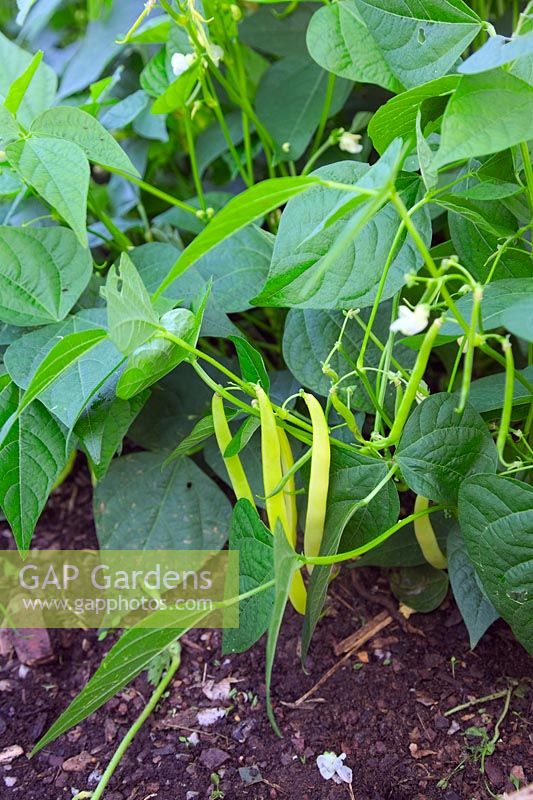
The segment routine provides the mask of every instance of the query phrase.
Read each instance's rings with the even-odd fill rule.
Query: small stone
[[[186,800],[196,800],[200,797],[199,792],[193,790],[189,790],[186,794]]]
[[[0,752],[0,765],[9,764],[14,760],[24,754],[23,748],[18,745],[11,745]]]
[[[204,750],[201,753],[198,760],[201,765],[212,771],[214,771],[229,759],[230,755],[217,747]]]
[[[7,776],[9,777],[4,777],[4,782],[6,786],[6,787],[11,788],[15,785],[17,781],[17,777]]]
[[[249,786],[262,781],[262,777],[258,767],[254,766],[246,767],[239,768],[239,774],[241,779],[245,786]]]
[[[87,779],[88,786],[89,785],[97,785],[101,779],[102,777],[102,773],[99,769],[94,769],[89,775]]]
[[[485,772],[492,785],[495,787],[499,787],[503,786],[505,780],[502,772],[497,766],[492,763],[490,759],[487,759],[485,763]]]
[[[63,771],[68,772],[80,772],[85,770],[91,765],[95,763],[96,759],[87,751],[82,751],[82,752],[65,760],[62,764]]]
[[[232,731],[231,736],[234,740],[240,743],[244,743],[248,738],[250,734],[256,725],[256,720],[253,718],[249,718],[241,721]]]
[[[450,726],[450,722],[447,718],[437,714],[434,718],[434,722],[435,726],[438,730],[444,731],[448,730]]]

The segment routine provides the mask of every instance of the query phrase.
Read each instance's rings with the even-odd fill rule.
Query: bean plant
[[[301,618],[302,659],[308,652],[339,567],[382,566],[400,603],[422,613],[439,607],[451,586],[474,647],[489,626],[502,616],[526,650],[533,650],[533,281],[531,250],[533,195],[533,4],[484,0],[341,0],[270,5],[220,0],[93,0],[87,5],[19,1],[18,20],[4,20],[6,35],[0,35],[0,353],[0,505],[23,557],[48,497],[67,474],[76,452],[84,454],[94,484],[94,519],[101,549],[232,549],[240,551],[240,596],[240,626],[223,631],[223,652],[244,652],[267,633],[267,711],[277,731],[269,690],[278,635],[288,603]],[[202,620],[192,617],[190,627],[131,628],[122,635],[82,692],[38,743],[39,749],[92,713]]]

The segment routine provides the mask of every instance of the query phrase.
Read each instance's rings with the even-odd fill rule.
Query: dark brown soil
[[[510,708],[500,726],[501,737],[482,774],[473,746],[481,740],[464,735],[468,728],[484,728],[491,739],[505,699],[484,702],[446,718],[445,712],[456,705],[497,692],[531,675],[531,662],[503,623],[497,623],[473,653],[455,605],[449,599],[437,613],[411,616],[410,622],[419,632],[406,632],[395,620],[342,667],[315,695],[314,701],[294,709],[281,703],[295,701],[337,661],[332,646],[384,609],[379,600],[388,597],[385,581],[375,569],[360,573],[369,599],[356,594],[349,569],[333,585],[333,595],[312,647],[308,675],[301,671],[297,654],[299,622],[290,611],[281,636],[274,677],[274,703],[284,738],[278,740],[267,722],[264,704],[264,641],[243,656],[221,657],[219,632],[198,632],[183,641],[182,665],[168,695],[132,744],[110,784],[105,800],[217,800],[266,800],[272,798],[303,800],[349,798],[348,786],[323,781],[315,764],[316,755],[328,749],[347,753],[346,763],[353,768],[353,787],[356,800],[480,800],[510,789],[509,775],[533,779],[533,694],[527,679],[512,697]],[[29,761],[22,755],[0,769],[0,798],[28,800],[57,800],[93,788],[124,733],[143,707],[152,690],[143,674],[98,712]],[[64,631],[52,635],[56,661],[27,670],[12,655],[0,660],[0,751],[17,744],[26,752],[83,686],[112,642],[98,642],[94,632]],[[90,486],[82,469],[57,492],[40,522],[36,545],[42,547],[79,547],[96,545],[91,519]],[[208,679],[218,681],[231,675],[234,694],[226,703],[209,700],[203,690]],[[208,728],[198,725],[197,710],[222,705],[228,706],[227,716]],[[256,767],[261,781],[247,786],[239,769]],[[211,781],[213,771],[220,775],[219,795]],[[184,740],[198,730],[199,742],[195,745]],[[2,547],[9,546],[7,529]]]

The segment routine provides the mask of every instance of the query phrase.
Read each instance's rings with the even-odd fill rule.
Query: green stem
[[[316,565],[331,565],[356,558],[375,548],[389,538],[399,530],[415,521],[424,515],[444,510],[444,506],[440,505],[435,505],[423,511],[412,514],[399,521],[393,526],[371,541],[359,547],[347,552],[328,556],[309,557],[299,554],[298,559],[304,563],[308,563]]]
[[[198,209],[184,202],[140,179],[123,170],[112,168],[109,171],[126,179],[144,191],[166,202],[171,205],[181,208],[182,210],[195,216],[197,216]]]
[[[416,246],[423,258],[427,268],[432,277],[439,278],[440,274],[428,248],[422,238],[412,220],[408,210],[399,195],[394,191],[391,196],[391,199],[402,219]],[[469,332],[469,326],[462,316],[458,309],[445,284],[443,284],[441,289],[442,295],[448,307],[467,335]]]
[[[317,150],[322,140],[330,113],[335,85],[336,77],[334,73],[328,71],[328,77],[326,91],[319,124],[313,144],[312,151],[313,152]]]
[[[505,379],[504,400],[499,430],[496,443],[499,457],[502,462],[506,466],[511,466],[504,460],[504,453],[510,426],[513,406],[514,394],[515,372],[514,360],[511,343],[505,338],[502,344],[504,352],[506,367]]]
[[[461,414],[465,409],[468,398],[473,368],[473,364],[478,330],[479,316],[481,301],[483,297],[483,291],[481,287],[476,285],[473,292],[473,301],[470,325],[470,330],[467,339],[466,351],[464,361],[462,385],[459,404],[456,411]]]
[[[520,145],[520,149],[525,173],[528,192],[528,197],[530,208],[533,214],[533,168],[529,154],[528,143],[523,141]]]
[[[183,118],[188,148],[188,152],[191,168],[193,180],[200,205],[204,212],[206,209],[206,203],[204,195],[202,183],[198,168],[194,138],[192,130],[192,123],[190,113],[186,108]]]
[[[180,658],[179,651],[173,655],[169,668],[153,693],[149,701],[137,719],[131,726],[119,745],[101,778],[99,783],[95,791],[92,795],[92,800],[99,800],[101,799],[108,784],[126,751],[141,727],[157,705],[178,669],[180,665]]]
[[[424,339],[420,348],[414,367],[393,425],[387,438],[373,443],[374,447],[384,448],[396,444],[400,437],[410,412],[413,403],[419,390],[421,382],[424,376],[431,353],[434,342],[442,326],[443,321],[441,317],[433,322]]]

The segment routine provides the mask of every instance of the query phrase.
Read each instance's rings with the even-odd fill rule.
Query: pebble
[[[229,759],[230,759],[230,755],[217,747],[204,750],[201,753],[198,760],[200,764],[210,770],[215,770]]]
[[[10,777],[4,777],[4,782],[6,786],[6,787],[11,788],[16,785],[17,779],[18,778],[9,776]]]

